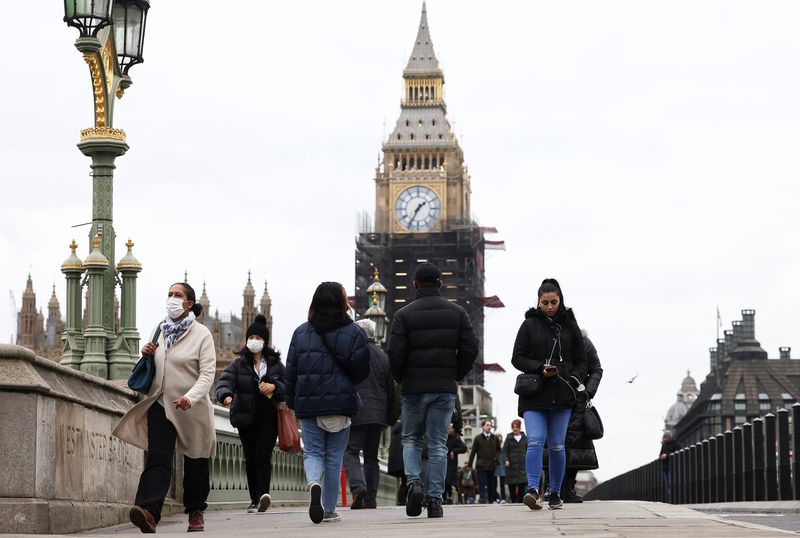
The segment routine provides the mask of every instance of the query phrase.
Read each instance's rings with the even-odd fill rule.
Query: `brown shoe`
[[[142,533],[155,533],[157,523],[151,513],[147,510],[137,506],[135,506],[130,509],[129,516],[131,523],[138,527]]]
[[[204,519],[203,512],[199,510],[194,510],[189,513],[188,520],[188,525],[187,532],[197,532],[204,531]]]

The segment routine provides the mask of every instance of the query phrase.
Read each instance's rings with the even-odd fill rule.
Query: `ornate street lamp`
[[[79,148],[82,153],[92,159],[93,196],[91,237],[95,252],[101,254],[108,263],[91,267],[92,275],[88,311],[96,313],[90,328],[82,335],[79,327],[71,327],[65,332],[64,339],[76,342],[63,362],[80,370],[113,379],[125,379],[138,357],[139,335],[134,326],[126,327],[115,335],[114,318],[114,303],[118,272],[113,263],[116,234],[113,227],[113,173],[116,159],[128,150],[124,130],[113,128],[113,115],[115,98],[121,98],[131,82],[128,72],[131,67],[143,61],[142,55],[147,14],[150,5],[148,0],[64,0],[64,21],[70,26],[78,29],[80,34],[75,44],[90,69],[94,110],[94,127],[81,130]],[[121,286],[128,305],[135,310],[135,280],[123,277]],[[120,267],[120,272],[130,269],[124,262]],[[125,354],[130,356],[130,365],[126,365]]]
[[[364,314],[364,317],[371,319],[376,325],[374,341],[378,343],[383,342],[385,337],[388,319],[384,310],[385,306],[386,295],[388,292],[387,288],[379,281],[379,272],[376,266],[374,271],[373,282],[366,290],[367,296],[372,298],[369,299],[370,306]]]
[[[96,38],[99,30],[111,23],[111,0],[65,0],[65,12],[64,21],[70,26],[77,28],[80,32],[80,37],[83,38],[91,37]]]
[[[143,47],[147,13],[149,9],[149,2],[145,0],[115,0],[113,8],[113,21],[117,54],[120,67],[124,76],[128,75],[128,70],[134,65],[143,62]]]

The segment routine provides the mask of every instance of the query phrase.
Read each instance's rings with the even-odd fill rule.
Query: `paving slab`
[[[538,537],[552,536],[594,538],[637,538],[682,537],[725,538],[785,536],[791,533],[758,525],[727,520],[680,506],[636,501],[593,501],[580,504],[565,505],[565,509],[532,511],[520,504],[445,506],[443,519],[429,519],[423,515],[417,518],[406,518],[404,507],[388,507],[375,510],[359,510],[339,509],[342,518],[340,522],[314,524],[308,518],[307,509],[275,507],[262,514],[248,514],[241,510],[210,511],[205,514],[206,531],[201,538],[216,538],[277,536],[291,538],[315,536],[344,537],[429,537],[459,534],[487,537],[529,536]],[[186,519],[184,515],[173,515],[163,519],[157,529],[158,535],[186,535]],[[95,538],[102,536],[116,537],[140,534],[137,528],[127,524],[74,535]]]

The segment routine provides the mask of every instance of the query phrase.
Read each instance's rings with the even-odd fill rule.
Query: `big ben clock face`
[[[412,232],[425,232],[432,229],[440,217],[442,206],[439,197],[432,189],[422,186],[412,186],[398,194],[395,206],[395,216],[400,225]]]

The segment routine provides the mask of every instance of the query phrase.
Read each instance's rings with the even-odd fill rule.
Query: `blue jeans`
[[[671,473],[669,469],[662,469],[662,475],[664,491],[664,503],[672,503],[672,497],[671,493],[672,485]]]
[[[428,457],[428,468],[426,488],[426,497],[441,500],[444,489],[447,464],[447,431],[454,411],[455,395],[451,393],[424,393],[402,395],[402,440],[404,468],[409,485],[414,481],[421,481],[421,453],[424,437],[427,437]]]
[[[566,454],[564,444],[568,425],[571,414],[571,408],[541,411],[535,410],[525,411],[523,416],[528,440],[526,456],[526,471],[529,489],[534,488],[539,490],[542,471],[542,458],[544,444],[547,440],[549,461],[550,491],[560,492],[566,465]]]
[[[305,418],[300,420],[302,429],[301,433],[304,447],[303,460],[308,485],[314,482],[321,483],[322,487],[322,504],[325,512],[334,512],[338,497],[343,457],[349,438],[349,427],[334,433],[328,432],[320,428],[316,422],[316,418]]]

